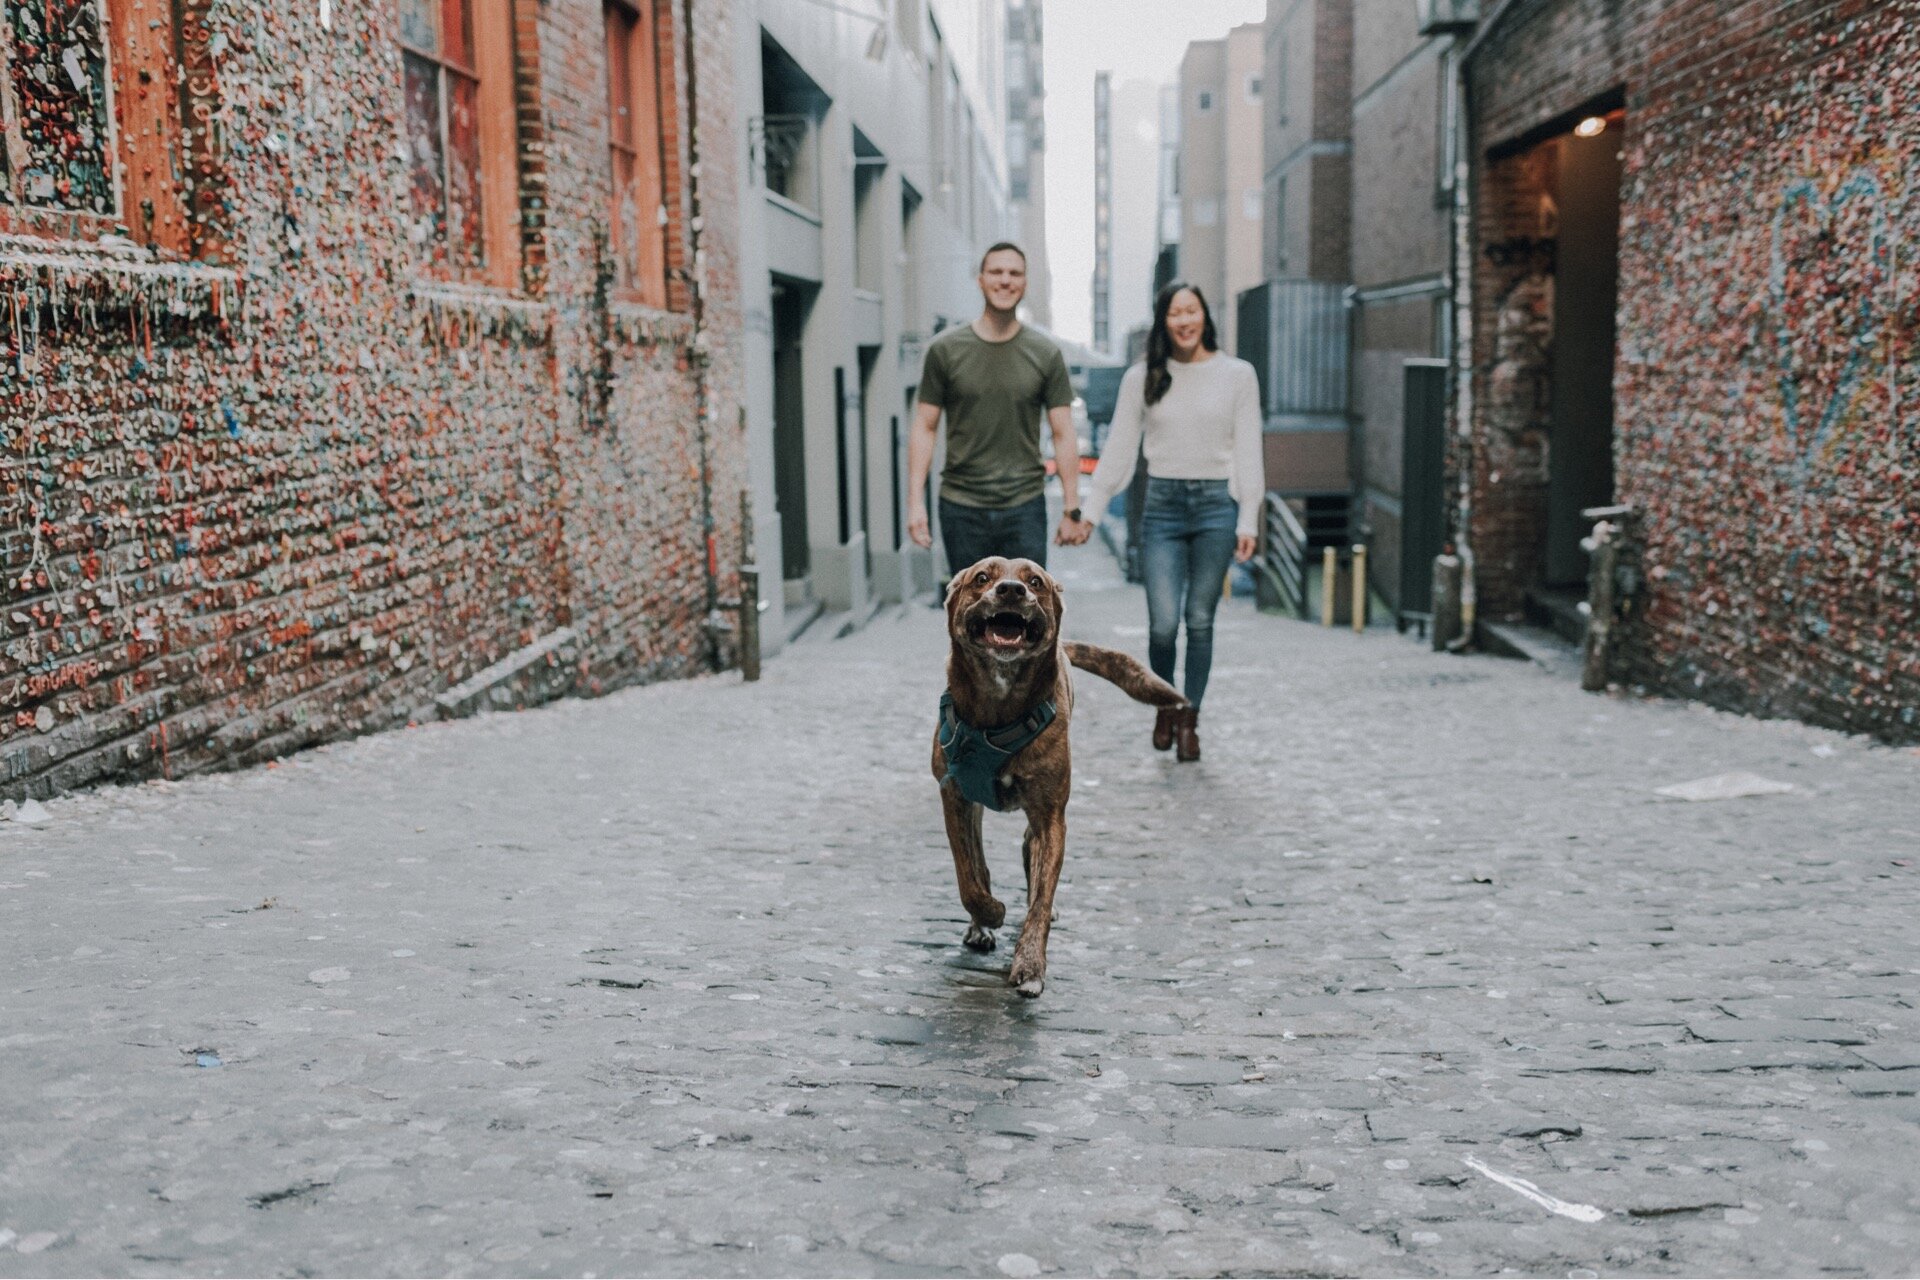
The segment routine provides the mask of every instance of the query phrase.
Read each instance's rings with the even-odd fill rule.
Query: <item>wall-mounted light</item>
[[[1607,129],[1607,122],[1605,118],[1600,116],[1591,116],[1582,120],[1575,126],[1574,133],[1581,138],[1591,138],[1599,136]]]

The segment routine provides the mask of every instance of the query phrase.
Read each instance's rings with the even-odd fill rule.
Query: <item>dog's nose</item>
[[[1016,580],[1006,579],[996,584],[995,591],[996,595],[1001,598],[1017,598],[1025,596],[1027,592],[1026,586]]]

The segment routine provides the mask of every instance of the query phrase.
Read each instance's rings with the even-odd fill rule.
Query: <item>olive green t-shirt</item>
[[[967,324],[942,333],[927,347],[918,392],[918,402],[942,408],[947,422],[947,451],[939,496],[961,506],[1004,510],[1042,495],[1046,478],[1040,444],[1041,418],[1048,409],[1070,406],[1073,394],[1066,363],[1056,344],[1024,324],[1010,340],[986,342]]]

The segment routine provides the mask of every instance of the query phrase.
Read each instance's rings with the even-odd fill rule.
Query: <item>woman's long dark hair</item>
[[[1190,291],[1198,301],[1203,313],[1202,348],[1210,352],[1219,350],[1216,329],[1209,306],[1202,291],[1197,286],[1177,280],[1168,284],[1156,295],[1153,311],[1153,322],[1146,346],[1146,371],[1144,397],[1146,405],[1157,404],[1171,386],[1172,376],[1167,366],[1173,351],[1173,344],[1168,332],[1167,317],[1172,301],[1180,291]]]

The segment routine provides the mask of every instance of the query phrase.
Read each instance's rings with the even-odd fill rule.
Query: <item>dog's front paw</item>
[[[1044,978],[1045,968],[1044,961],[1038,962],[1017,958],[1010,971],[1008,980],[1022,997],[1030,999],[1040,996],[1044,989]]]
[[[977,952],[992,952],[996,946],[996,936],[992,930],[975,923],[970,926],[964,937],[964,945]]]

